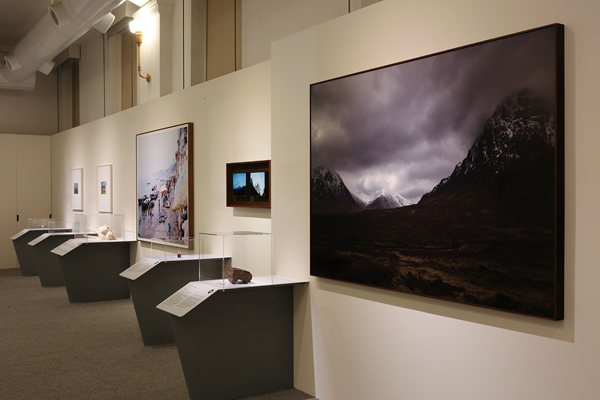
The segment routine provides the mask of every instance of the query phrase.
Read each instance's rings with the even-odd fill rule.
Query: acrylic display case
[[[207,299],[182,317],[170,315],[172,328],[190,399],[230,400],[293,388],[294,383],[293,320],[293,285],[270,285],[249,288],[217,290]]]
[[[50,220],[47,225],[48,229],[48,234],[54,235],[55,234],[69,233],[76,234],[80,233],[82,228],[78,221],[60,221]]]
[[[51,221],[55,221],[51,218],[28,218],[28,229],[46,229],[48,228]]]
[[[202,246],[201,253],[208,253],[221,258],[222,262],[222,276],[213,279],[210,283],[216,287],[223,289],[237,285],[254,285],[254,280],[262,282],[273,283],[272,252],[272,237],[270,233],[249,231],[230,231],[228,232],[200,232],[198,237],[202,238]],[[229,281],[227,272],[228,266],[248,271],[252,274],[252,280],[247,283],[233,283]],[[202,267],[200,273],[203,275]]]
[[[41,284],[43,287],[58,286],[64,286],[64,281],[60,267],[58,256],[50,251],[68,240],[73,239],[80,231],[79,223],[71,221],[56,221],[52,220],[48,222],[48,232],[39,236],[28,243],[30,247]]]
[[[52,250],[58,257],[68,297],[70,302],[89,302],[129,298],[129,290],[126,280],[118,275],[130,266],[130,244],[136,242],[135,233],[124,229],[124,215],[105,214],[84,216],[78,213],[77,222],[86,224],[83,231],[97,230],[105,224],[113,230],[116,239],[110,240],[103,238],[103,232],[92,233],[82,232],[75,234],[75,238],[67,241]]]
[[[150,241],[152,255],[141,260],[120,274],[127,280],[144,345],[153,345],[173,342],[174,338],[168,314],[156,309],[157,305],[189,282],[210,279],[218,279],[222,277],[223,260],[221,256],[212,256],[208,254],[199,254],[202,239],[189,237],[181,239],[154,239]],[[192,249],[190,250],[173,247],[173,244]]]
[[[76,238],[83,239],[101,239],[101,234],[99,237],[97,234],[98,229],[105,226],[110,227],[116,236],[116,240],[123,240],[127,241],[136,240],[136,236],[134,231],[125,230],[125,216],[122,214],[94,214],[90,215],[80,214],[75,214],[75,221],[79,223],[81,230],[80,234],[75,236]]]
[[[196,399],[227,400],[273,392],[293,387],[294,376],[293,339],[293,301],[294,285],[307,282],[274,275],[272,263],[272,237],[270,233],[241,231],[236,232],[200,233],[205,251],[218,256],[222,265],[222,276],[218,279],[190,282],[159,304],[157,308],[170,316],[171,324],[190,398]],[[226,276],[226,260],[234,267],[252,272],[252,280],[247,283],[231,283]]]
[[[38,274],[37,270],[31,249],[28,243],[43,234],[48,232],[48,228],[49,222],[53,219],[47,218],[28,218],[28,228],[22,230],[11,237],[16,254],[20,270],[23,276],[37,276]]]

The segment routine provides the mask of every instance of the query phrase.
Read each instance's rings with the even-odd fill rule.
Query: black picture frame
[[[553,24],[321,82],[310,85],[310,124],[311,128],[310,273],[315,276],[553,320],[564,320],[564,25]]]
[[[226,207],[232,207],[259,208],[271,208],[271,160],[262,160],[260,161],[255,161],[231,163],[226,163]],[[247,189],[243,193],[234,187],[234,176],[239,176],[244,175]],[[260,182],[256,179],[260,176]],[[252,181],[257,180],[257,182]]]

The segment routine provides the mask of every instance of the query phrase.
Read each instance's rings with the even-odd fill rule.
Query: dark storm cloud
[[[409,62],[318,84],[311,86],[311,151],[313,167],[320,165],[339,171],[346,181],[353,180],[352,185],[367,193],[381,187],[404,194],[410,192],[414,200],[451,173],[457,162],[462,161],[475,139],[482,131],[486,121],[501,102],[528,86],[537,95],[549,99],[554,95],[554,29],[544,29]]]

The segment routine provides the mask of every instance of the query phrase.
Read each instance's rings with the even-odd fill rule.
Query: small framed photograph
[[[83,168],[79,168],[77,169],[72,169],[71,172],[71,186],[70,184],[72,209],[75,211],[83,211]]]
[[[112,213],[112,165],[97,166],[97,182],[98,204],[98,212],[103,213]]]
[[[270,183],[270,160],[256,161],[233,163],[226,164],[226,180],[227,190],[226,203],[227,207],[267,208],[271,208]]]

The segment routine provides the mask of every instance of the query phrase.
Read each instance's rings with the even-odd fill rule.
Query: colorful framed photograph
[[[97,166],[97,182],[98,204],[98,212],[103,213],[112,213],[112,165]]]
[[[311,275],[554,320],[564,319],[564,26],[554,24],[318,83],[310,86],[311,165],[310,238]]]
[[[184,238],[192,236],[193,228],[193,123],[187,123],[136,135],[137,163],[137,234],[138,240],[147,241],[154,239],[162,239],[181,240],[176,243],[188,243],[183,245],[171,243],[171,246],[186,248],[193,246],[193,241],[185,241]]]

